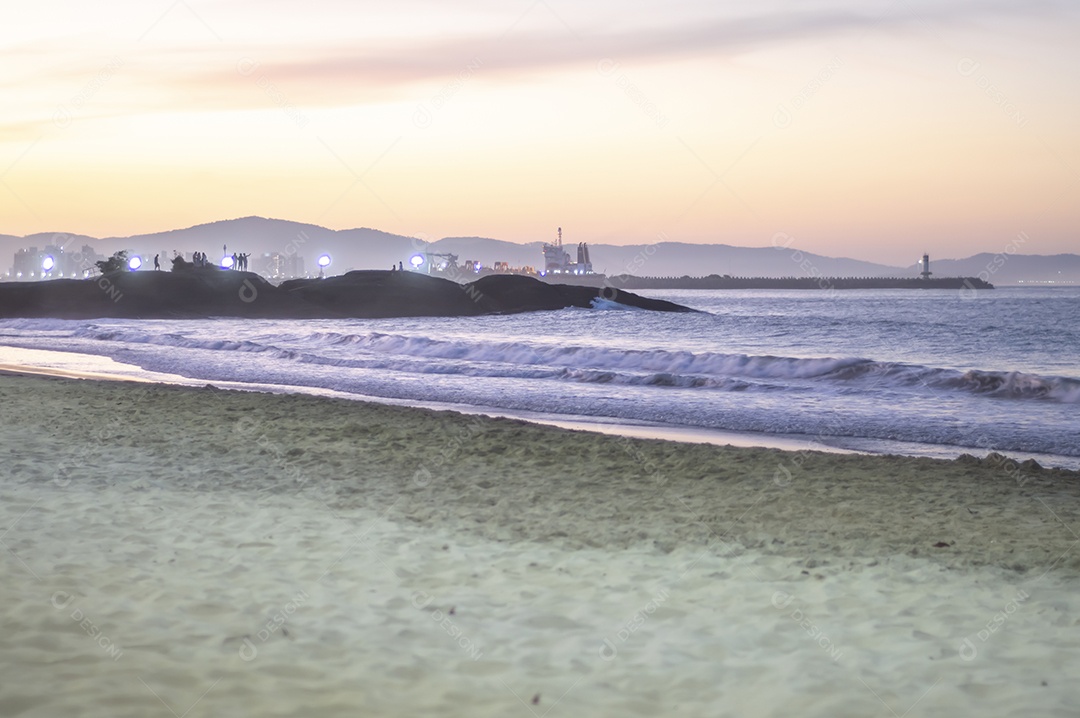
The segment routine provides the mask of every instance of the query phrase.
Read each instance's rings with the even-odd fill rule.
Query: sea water
[[[469,318],[290,320],[0,320],[0,345],[104,357],[135,367],[129,374],[166,373],[198,382],[367,397],[427,405],[431,403],[582,425],[616,425],[664,436],[680,428],[701,435],[736,432],[751,443],[769,444],[779,436],[826,448],[939,456],[996,451],[1057,466],[1080,467],[1080,287],[968,290],[649,291],[640,293],[697,308],[699,313],[675,314],[633,310],[606,301],[595,308]]]

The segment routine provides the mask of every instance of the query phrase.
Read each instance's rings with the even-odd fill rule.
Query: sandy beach
[[[947,716],[1075,715],[1080,669],[1080,475],[992,457],[951,461],[710,446],[574,432],[516,421],[315,397],[0,374],[0,531],[4,580],[0,585],[0,716],[425,715]]]

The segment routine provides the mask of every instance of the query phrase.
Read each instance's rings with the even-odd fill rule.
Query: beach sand
[[[1080,475],[989,458],[952,461],[722,447],[607,436],[491,418],[322,398],[50,377],[0,376],[0,716],[434,715],[940,716],[1076,715],[1080,671]]]

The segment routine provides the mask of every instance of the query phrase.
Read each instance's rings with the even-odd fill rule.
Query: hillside
[[[16,249],[60,243],[76,253],[86,243],[105,256],[123,248],[150,257],[159,253],[170,258],[175,249],[189,255],[196,250],[218,258],[224,244],[232,251],[251,253],[251,271],[269,275],[265,253],[303,256],[307,272],[316,272],[315,259],[326,252],[334,259],[329,271],[337,275],[353,269],[387,269],[421,251],[456,254],[460,262],[471,260],[489,265],[498,262],[542,268],[541,241],[520,244],[484,237],[447,237],[428,244],[421,240],[368,228],[334,230],[316,225],[259,217],[245,217],[168,231],[124,237],[97,238],[59,233],[41,233],[24,237],[0,235],[0,266],[6,273]],[[589,244],[596,272],[655,277],[721,275],[767,277],[916,277],[922,269],[918,264],[900,267],[771,247],[744,247],[721,244],[692,244],[677,242],[664,242],[648,245]],[[962,259],[936,259],[931,249],[931,268],[935,277],[974,276],[1001,285],[1037,282],[1080,283],[1080,254],[1061,254],[1052,256],[985,253]],[[567,250],[574,254],[577,242],[567,241]]]

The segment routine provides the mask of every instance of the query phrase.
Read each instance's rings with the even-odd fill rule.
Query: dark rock
[[[475,316],[593,306],[596,301],[607,300],[638,309],[671,312],[696,311],[670,302],[646,298],[611,287],[595,287],[548,284],[527,276],[491,275],[466,285],[413,272],[395,272],[378,270],[356,271],[324,279],[297,279],[275,286],[255,273],[200,267],[171,272],[114,272],[90,279],[0,283],[0,318],[41,317],[73,319],[106,318],[194,318],[210,316],[264,318],[378,318],[424,316]]]

